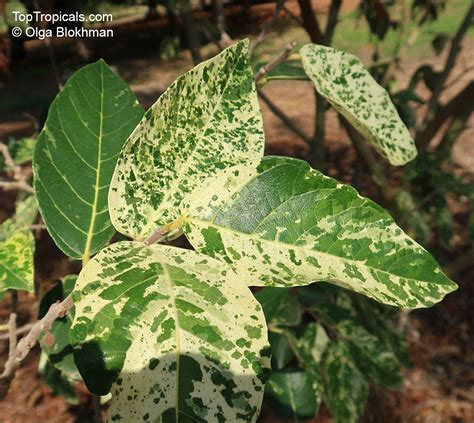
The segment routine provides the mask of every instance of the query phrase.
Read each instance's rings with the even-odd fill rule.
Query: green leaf
[[[417,153],[415,144],[408,130],[400,118],[386,90],[376,82],[357,57],[337,49],[313,44],[307,44],[300,51],[305,70],[314,83],[318,92],[328,100],[336,110],[344,116],[367,140],[373,144],[384,157],[393,165],[402,165],[414,159]]]
[[[111,421],[181,421],[186,418],[196,422],[220,421],[239,422],[254,422],[258,415],[270,364],[265,322],[261,307],[236,274],[224,264],[189,250],[160,245],[147,246],[137,242],[120,242],[104,249],[85,266],[78,278],[73,296],[76,312],[70,336],[76,362],[89,390],[97,394],[105,394],[111,389],[114,400],[109,414]]]
[[[324,363],[325,401],[330,411],[335,423],[358,423],[364,410],[368,395],[368,388],[367,383],[362,375],[355,365],[349,352],[345,346],[340,342],[334,342],[329,345],[327,354],[325,358]]]
[[[42,353],[40,357],[39,369],[38,369],[43,381],[48,385],[53,395],[57,395],[62,397],[70,404],[78,404],[79,402],[74,383],[62,374],[48,359],[47,354]]]
[[[319,407],[310,377],[303,370],[291,370],[289,371],[280,371],[274,372],[266,388],[266,396],[271,406],[280,416],[292,419],[292,422],[301,422],[313,418],[316,414]]]
[[[35,196],[30,196],[25,199],[16,202],[15,211],[15,215],[3,222],[0,226],[0,241],[3,241],[12,236],[15,232],[22,231],[30,231],[30,226],[36,218],[38,211]]]
[[[34,185],[40,210],[48,230],[55,242],[64,253],[73,258],[87,258],[107,244],[115,232],[110,220],[107,201],[108,189],[119,153],[126,139],[143,116],[143,111],[125,82],[112,72],[103,60],[99,61],[82,68],[71,77],[63,89],[57,96],[50,107],[47,120],[37,142],[34,159]]]
[[[272,368],[279,370],[283,369],[292,359],[294,355],[290,346],[285,336],[279,333],[273,332],[269,332],[268,335],[269,341],[271,348],[272,356],[271,358]]]
[[[47,355],[49,363],[56,368],[61,373],[62,377],[70,381],[80,381],[81,377],[74,361],[73,349],[69,339],[69,335],[75,312],[74,308],[69,311],[65,317],[56,320],[51,324],[50,334],[54,336],[55,342],[51,345],[46,345],[44,341],[44,336],[40,338],[40,343],[43,353]],[[78,275],[68,275],[45,294],[40,303],[39,320],[46,314],[52,304],[65,298],[72,292]]]
[[[191,198],[188,214],[185,218],[184,231],[191,243],[198,251],[232,264],[243,281],[250,285],[284,286],[288,287],[326,280],[361,293],[384,303],[409,308],[432,306],[458,286],[444,275],[433,257],[399,228],[388,213],[373,202],[358,195],[353,188],[339,183],[310,168],[307,163],[292,158],[266,157],[261,162],[256,161],[222,171]]]
[[[34,290],[33,269],[33,238],[30,232],[17,232],[5,241],[0,242],[0,292],[10,289],[23,290],[31,292]]]
[[[298,325],[301,321],[301,311],[299,303],[297,299],[296,293],[286,288],[264,288],[254,294],[256,299],[259,301],[262,306],[266,318],[267,324],[289,326]]]
[[[127,142],[120,156],[110,189],[111,220],[118,231],[136,240],[145,240],[157,229],[171,224],[181,216],[182,202],[207,178],[226,166],[250,158],[257,158],[263,156],[264,142],[263,125],[256,92],[253,73],[247,58],[248,41],[246,39],[227,49],[214,58],[202,63],[177,79],[150,109]],[[170,231],[174,227],[166,226],[164,231]]]

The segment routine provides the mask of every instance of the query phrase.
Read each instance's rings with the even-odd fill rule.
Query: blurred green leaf
[[[268,401],[272,407],[280,416],[292,419],[293,422],[299,422],[313,418],[319,409],[319,405],[316,399],[316,394],[313,389],[311,379],[305,371],[292,369],[287,371],[278,371],[273,373],[271,378],[266,387],[266,394]]]
[[[323,372],[325,396],[325,401],[330,411],[335,423],[358,423],[365,408],[368,395],[368,386],[364,377],[354,363],[351,355],[346,346],[341,342],[334,342],[329,344],[328,350],[323,363]]]
[[[256,299],[261,303],[266,318],[267,324],[288,326],[297,325],[301,322],[301,310],[296,293],[286,288],[279,288],[267,287],[269,288],[264,288],[254,294]]]
[[[273,369],[280,370],[284,368],[291,360],[294,356],[293,352],[285,336],[279,333],[269,332],[268,336],[270,345],[271,346],[272,356],[271,360]]]
[[[50,363],[65,377],[71,381],[77,381],[82,380],[74,361],[73,353],[73,349],[69,341],[69,334],[71,326],[75,313],[74,308],[69,311],[65,317],[55,320],[52,325],[49,333],[54,336],[54,342],[51,346],[45,343],[45,334],[40,340],[41,349],[47,356]],[[52,304],[65,298],[72,292],[78,275],[68,275],[45,294],[41,301],[39,311],[39,318],[42,318],[47,312]]]
[[[40,357],[39,368],[39,372],[43,380],[49,387],[53,395],[60,396],[64,398],[69,404],[78,404],[79,402],[77,396],[76,389],[73,382],[66,377],[55,367],[51,363],[48,359],[47,355],[43,352]]]

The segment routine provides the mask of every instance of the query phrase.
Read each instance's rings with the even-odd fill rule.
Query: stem
[[[19,343],[12,348],[12,343],[10,346],[11,352],[5,364],[3,373],[0,376],[0,400],[6,396],[10,383],[21,363],[26,357],[30,351],[36,344],[42,333],[50,329],[53,322],[57,319],[65,316],[68,311],[72,308],[74,304],[71,296],[67,296],[62,302],[52,304],[45,316],[34,324],[28,334],[19,341]],[[15,337],[16,342],[16,325],[11,340]]]
[[[310,141],[311,155],[311,164],[315,167],[319,169],[323,169],[325,158],[325,147],[324,143],[325,135],[325,119],[326,107],[327,103],[325,99],[315,90],[316,102],[315,133],[314,138]]]
[[[272,27],[279,17],[285,2],[285,0],[278,0],[273,14],[270,20],[263,24],[261,31],[254,43],[252,43],[249,49],[249,56],[251,56],[254,50],[259,44],[263,42],[267,34],[268,30]]]
[[[4,158],[5,163],[10,172],[12,177],[15,181],[0,181],[0,188],[2,188],[6,191],[11,190],[16,190],[20,189],[34,194],[34,189],[27,183],[25,175],[23,175],[21,166],[16,165],[13,160],[11,156],[8,148],[5,144],[0,142],[0,152]]]
[[[442,92],[446,82],[455,64],[457,56],[460,50],[460,44],[466,33],[474,16],[474,4],[471,4],[451,44],[450,50],[443,70],[437,79],[432,95],[429,102],[427,111],[420,131],[424,131],[429,124],[435,118],[438,105],[439,98]],[[419,143],[418,147],[422,149],[426,148],[431,140],[423,139]]]
[[[311,0],[297,0],[300,8],[303,25],[311,40],[312,43],[321,44],[323,40],[323,35],[315,15],[314,11],[312,7]]]
[[[280,109],[261,91],[259,91],[258,94],[260,97],[267,105],[274,114],[294,133],[302,139],[308,144],[312,143],[311,142],[311,138],[305,133]]]
[[[268,73],[286,60],[297,43],[293,41],[293,42],[288,43],[282,51],[265,65],[260,68],[255,75],[255,82],[257,83]]]
[[[156,243],[162,239],[167,235],[167,232],[163,231],[160,227],[159,229],[155,230],[155,232],[147,239],[143,242],[147,245],[150,245]]]

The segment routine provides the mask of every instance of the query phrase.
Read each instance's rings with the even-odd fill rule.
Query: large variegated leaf
[[[110,220],[107,201],[108,189],[118,155],[124,143],[144,114],[127,85],[101,60],[93,64],[85,66],[72,76],[50,107],[47,120],[37,142],[34,159],[34,184],[40,210],[48,230],[58,246],[68,255],[73,258],[87,258],[106,244],[115,232]]]
[[[248,41],[242,41],[224,51],[216,57],[201,64],[177,79],[150,109],[127,142],[119,158],[111,186],[109,196],[112,220],[118,231],[136,240],[147,239],[156,229],[170,224],[180,217],[182,201],[207,177],[211,176],[224,166],[222,162],[235,163],[242,159],[262,157],[264,145],[263,125],[255,88],[253,73],[247,58]]]
[[[446,277],[431,255],[403,232],[383,209],[370,200],[360,197],[353,188],[339,183],[310,168],[308,164],[300,160],[267,156],[262,160],[225,170],[210,181],[206,187],[197,191],[191,200],[184,226],[184,230],[192,245],[199,251],[232,264],[243,281],[250,285],[287,286],[304,285],[316,281],[327,280],[364,294],[381,302],[408,308],[430,306],[441,300],[445,294],[456,289],[456,284]]]
[[[105,394],[111,389],[114,400],[110,412],[110,421],[135,422],[139,421],[254,422],[259,410],[269,366],[269,352],[264,317],[260,306],[249,290],[227,266],[208,257],[191,251],[162,245],[146,246],[142,243],[120,242],[105,249],[92,259],[79,275],[73,296],[76,309],[70,339],[73,345],[76,363],[89,389],[96,394]]]
[[[405,125],[401,119],[386,90],[376,82],[357,57],[337,49],[313,44],[306,44],[300,51],[304,68],[306,72],[313,81],[319,94],[323,95],[364,137],[368,139],[389,162],[394,165],[402,165],[414,159],[417,153],[414,141]]]
[[[25,290],[30,292],[34,290],[33,270],[33,240],[30,232],[19,231],[15,233],[8,239],[0,243],[0,292],[10,289],[16,289]]]

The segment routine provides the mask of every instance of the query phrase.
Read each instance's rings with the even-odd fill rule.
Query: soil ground
[[[456,277],[460,289],[432,309],[416,311],[404,316],[400,323],[409,340],[413,367],[406,370],[404,383],[399,391],[373,389],[364,421],[378,422],[437,423],[466,423],[474,421],[474,387],[473,326],[474,268]],[[13,382],[7,398],[0,403],[0,423],[87,422],[92,420],[92,401],[83,388],[79,387],[80,405],[68,405],[62,398],[53,396],[41,381],[37,372],[39,353],[37,347],[25,361]],[[39,64],[27,61],[13,68],[12,76],[1,86],[0,123],[0,139],[33,135],[41,112],[58,90],[48,64]],[[143,57],[132,53],[123,57],[108,60],[129,84],[143,106],[148,108],[177,76],[192,67],[189,54],[184,52],[174,61],[162,62],[156,53]],[[276,82],[268,85],[264,90],[274,103],[283,109],[302,130],[309,134],[313,132],[314,92],[310,82]],[[327,120],[327,174],[347,183],[353,182],[356,156],[345,133],[340,127],[336,115],[329,112]],[[70,272],[77,264],[70,264],[45,233],[39,233],[35,260],[38,286],[44,291],[54,280]],[[308,146],[295,135],[262,103],[266,137],[267,153],[308,158]],[[472,118],[454,150],[454,162],[457,172],[474,182],[474,156],[473,125]],[[447,91],[445,100],[456,93],[465,82],[474,79],[473,71],[464,71],[474,66],[474,37],[466,37],[463,51],[453,73],[451,88]],[[262,57],[280,49],[287,41],[305,42],[305,35],[289,23],[290,18],[286,17],[283,24],[269,34],[266,46],[262,46]],[[439,70],[446,59],[444,55],[434,56],[430,58],[407,57],[400,65],[397,75],[398,86],[405,86],[414,70],[421,64],[432,63]],[[19,325],[34,321],[37,311],[34,295],[19,293],[18,307]],[[12,212],[14,197],[10,194],[0,193],[1,221]],[[251,9],[253,22],[259,22],[268,17],[271,10],[267,4]],[[61,61],[61,72],[67,76],[79,65],[77,59]],[[7,320],[11,303],[8,297],[0,305],[0,323]],[[366,175],[362,182],[362,192],[376,199],[376,193],[372,192],[370,179]],[[0,337],[0,362],[5,360],[8,352],[8,342]],[[264,410],[261,422],[279,422],[270,410]],[[324,408],[314,422],[323,423],[332,421]],[[356,51],[366,61],[370,58],[371,47],[362,47]],[[315,2],[315,6],[324,18],[327,1]],[[351,12],[358,1],[344,1],[344,12]],[[217,52],[213,46],[207,46],[202,51],[209,57]],[[42,48],[38,44],[33,43],[28,49]],[[422,89],[420,95],[425,96],[429,93]]]

